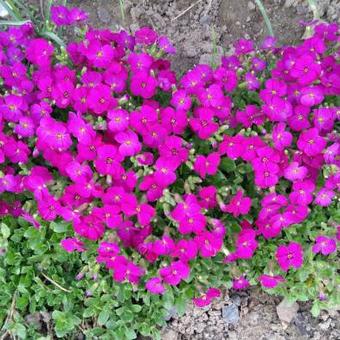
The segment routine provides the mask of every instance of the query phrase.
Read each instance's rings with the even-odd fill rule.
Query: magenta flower
[[[142,71],[149,72],[154,61],[154,59],[149,54],[145,53],[131,53],[128,58],[128,60],[131,70],[135,73]]]
[[[188,123],[188,120],[187,115],[185,111],[176,111],[172,108],[171,107],[167,107],[161,110],[161,118],[162,126],[164,126],[167,130],[167,131],[171,132],[175,134],[182,134],[184,131]]]
[[[199,91],[198,96],[200,101],[204,107],[210,107],[217,108],[221,106],[223,104],[224,100],[224,95],[222,90],[220,86],[216,84],[212,84],[214,85],[211,85],[203,91]]]
[[[73,224],[74,228],[74,231],[81,236],[90,240],[95,241],[99,239],[103,236],[105,229],[104,224],[97,218],[98,217],[93,215],[89,215],[87,216],[82,216],[78,219],[80,220],[75,220]]]
[[[177,162],[172,159],[160,157],[156,162],[155,165],[156,170],[154,174],[154,179],[158,186],[163,187],[163,188],[168,186],[172,184],[176,181],[176,175],[175,171],[177,167]]]
[[[170,136],[165,139],[164,143],[159,146],[159,151],[163,158],[164,157],[170,159],[178,166],[186,161],[187,161],[189,152],[187,148],[183,147],[183,142],[184,142],[182,138],[175,136]]]
[[[288,124],[290,128],[294,131],[300,131],[309,128],[311,125],[308,119],[309,114],[310,112],[310,108],[302,105],[297,105],[294,109],[294,114],[287,119]]]
[[[299,163],[297,162],[291,162],[288,167],[285,168],[284,173],[284,177],[289,180],[293,182],[296,181],[301,181],[306,177],[308,173],[308,169],[307,168],[303,166],[299,166]]]
[[[95,114],[100,115],[108,111],[114,107],[115,100],[112,95],[111,88],[106,85],[100,84],[94,87],[95,88],[90,89],[88,97],[88,105],[89,107]]]
[[[118,282],[122,282],[126,280],[131,283],[134,284],[138,284],[140,280],[141,276],[143,276],[145,272],[145,270],[141,267],[127,260],[126,258],[122,257],[117,257],[115,261],[114,262],[114,271],[113,276],[114,280]]]
[[[162,284],[162,279],[158,277],[153,277],[155,278],[151,278],[147,281],[145,285],[147,290],[152,294],[162,294],[165,292],[165,288]]]
[[[335,192],[331,190],[324,188],[322,188],[318,193],[315,199],[314,203],[323,207],[328,206],[332,203],[332,201],[335,196]]]
[[[196,117],[190,119],[190,125],[193,131],[197,134],[200,139],[207,139],[213,135],[218,129],[218,124],[214,122],[214,113],[212,109],[206,108],[201,107],[196,109],[195,114],[196,112]]]
[[[141,143],[139,142],[137,134],[130,130],[124,132],[120,132],[115,135],[115,140],[121,145],[117,148],[121,156],[125,157],[130,156],[132,156],[140,152],[142,147]]]
[[[291,203],[295,204],[306,205],[310,204],[313,200],[313,192],[315,188],[315,185],[310,181],[301,181],[303,182],[298,181],[300,182],[295,182],[293,185],[293,189],[289,196]]]
[[[180,261],[185,262],[187,262],[196,258],[198,251],[198,246],[195,240],[187,239],[182,239],[180,240],[179,240],[175,247],[174,251],[173,249],[172,257],[177,257]]]
[[[270,289],[274,288],[279,284],[285,281],[285,279],[280,275],[275,275],[277,276],[263,274],[259,276],[258,279],[263,287],[266,288]]]
[[[120,155],[117,151],[116,147],[112,145],[107,144],[99,147],[97,151],[97,158],[95,162],[95,166],[98,172],[103,175],[116,175],[121,168],[119,163],[122,159]]]
[[[173,252],[174,248],[175,248],[175,244],[172,238],[166,235],[164,235],[161,240],[156,240],[153,245],[153,249],[156,254],[159,255],[168,255]]]
[[[188,264],[184,262],[180,261],[174,261],[176,262],[172,262],[169,266],[162,268],[159,272],[164,281],[165,282],[170,285],[174,285],[174,286],[178,285],[181,281],[188,278],[190,274],[190,268]]]
[[[330,238],[322,235],[320,235],[316,237],[315,243],[312,248],[313,253],[316,253],[314,254],[320,253],[325,256],[330,254],[336,251],[336,243],[335,239]]]
[[[153,175],[148,175],[143,178],[143,179],[138,188],[142,191],[146,191],[146,196],[148,200],[149,201],[153,202],[159,199],[163,194],[163,192],[164,188],[156,183],[156,181]]]
[[[78,8],[72,8],[70,11],[70,19],[71,23],[77,23],[85,21],[88,19],[88,13]]]
[[[238,235],[236,245],[236,253],[238,258],[247,259],[251,258],[253,255],[258,246],[258,242],[256,240],[256,234],[254,230],[250,229],[243,229]]]
[[[230,92],[231,92],[236,88],[237,84],[237,75],[235,71],[229,70],[221,66],[215,70],[214,74],[214,78],[217,82],[219,84],[223,87],[225,91]]]
[[[238,39],[234,44],[235,50],[237,55],[241,55],[246,54],[254,50],[253,42],[251,40],[247,39]]]
[[[243,196],[243,192],[240,190],[238,190],[235,196],[230,200],[229,204],[225,206],[222,210],[231,214],[235,217],[239,216],[240,215],[244,215],[248,213],[251,207],[251,200],[249,197],[245,197]]]
[[[174,47],[166,36],[160,36],[158,39],[158,45],[160,49],[169,54],[176,54],[176,48]]]
[[[193,233],[200,234],[205,228],[207,223],[207,219],[206,218],[203,214],[199,213],[193,213],[191,214],[189,213],[182,217],[178,220],[179,224],[179,226],[178,231],[182,234],[188,234]]]
[[[54,24],[58,26],[63,26],[70,25],[71,23],[70,12],[68,8],[60,5],[61,6],[51,6],[51,19]]]
[[[204,187],[199,191],[200,203],[202,206],[203,207],[207,209],[211,209],[215,207],[217,204],[216,196],[217,192],[217,189],[213,186],[206,186],[208,187]]]
[[[194,169],[200,176],[200,177],[204,179],[207,175],[214,175],[217,173],[218,167],[220,163],[220,155],[216,152],[212,152],[214,153],[211,153],[206,157],[202,155],[198,155],[196,158],[194,165]]]
[[[238,277],[240,278],[236,278],[233,280],[232,287],[233,289],[237,290],[241,290],[246,288],[249,287],[249,281],[243,276]]]
[[[148,27],[143,27],[141,28],[135,32],[136,43],[141,44],[147,45],[147,46],[151,45],[155,43],[157,39],[157,35],[155,31],[152,28]]]
[[[303,251],[302,247],[299,243],[295,242],[290,242],[287,246],[283,245],[280,245],[277,249],[275,255],[277,261],[282,270],[287,271],[289,270],[287,269],[293,268],[297,269],[301,267],[303,263]]]
[[[108,118],[110,119],[108,127],[110,131],[115,132],[113,133],[120,132],[121,132],[127,129],[129,125],[129,115],[127,111],[123,109],[113,109],[115,110],[110,110],[108,113]]]
[[[18,123],[15,127],[14,131],[18,136],[23,137],[31,137],[33,136],[35,132],[35,128],[34,123],[32,119],[28,117],[24,117],[20,118]]]
[[[209,288],[206,292],[199,297],[197,298],[193,298],[193,300],[194,304],[198,307],[204,307],[210,304],[214,298],[217,298],[221,296],[221,293],[219,289],[215,288]]]
[[[48,221],[52,221],[56,219],[56,218],[59,214],[61,209],[61,207],[59,203],[56,199],[56,198],[46,192],[44,192],[41,199],[37,201],[38,205],[38,211],[41,217]]]
[[[68,252],[72,252],[76,251],[81,252],[85,251],[84,243],[76,238],[64,238],[60,243],[63,248]]]
[[[140,111],[135,111],[131,112],[130,117],[130,124],[137,132],[142,133],[147,131],[148,126],[150,126],[150,124],[156,123],[158,119],[158,116],[156,110],[152,106],[146,105],[142,105],[140,109]]]
[[[337,111],[332,108],[320,108],[314,111],[314,117],[313,122],[315,127],[320,131],[330,131],[333,129],[336,117],[336,112]]]
[[[320,104],[323,100],[324,96],[321,89],[319,87],[315,86],[313,87],[303,88],[301,91],[300,99],[300,103],[305,106],[310,107]]]
[[[51,60],[51,56],[53,55],[54,49],[53,44],[50,42],[42,38],[38,38],[36,39],[30,40],[26,49],[26,58],[31,62],[34,64],[41,66],[47,66],[50,64]]]
[[[315,128],[310,128],[312,129],[305,130],[301,133],[298,139],[297,144],[298,148],[302,151],[308,156],[315,156],[320,153],[322,152],[326,145],[326,141],[324,137],[320,136],[318,130]]]
[[[279,150],[282,150],[291,145],[293,139],[292,134],[286,131],[285,130],[285,125],[284,123],[280,123],[275,126],[274,126],[272,134],[273,139],[275,148]]]
[[[172,98],[170,103],[178,110],[188,111],[191,107],[192,104],[191,99],[187,94],[185,90],[177,90],[177,91],[173,93]]]
[[[150,98],[155,95],[156,89],[158,83],[157,80],[146,72],[138,72],[133,75],[131,80],[131,84],[130,86],[132,94],[136,96],[139,96],[146,99]]]
[[[319,76],[321,72],[321,68],[320,66],[312,55],[304,54],[295,61],[294,65],[290,71],[290,75],[291,75],[295,78],[297,78],[299,83],[302,85],[306,85],[311,83],[315,81]]]
[[[223,244],[223,239],[219,237],[217,237],[217,235],[210,232],[205,231],[205,232],[200,233],[195,239],[198,245],[200,253],[202,257],[212,257],[216,256],[219,251],[220,251]]]

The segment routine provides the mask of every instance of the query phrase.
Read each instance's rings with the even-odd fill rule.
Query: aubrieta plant
[[[46,296],[36,296],[34,304],[25,300],[21,281],[3,299],[6,313],[0,312],[4,331],[14,316],[6,314],[12,302],[21,301],[21,311],[52,311],[57,336],[62,337],[78,327],[88,335],[122,339],[136,337],[136,332],[157,337],[157,324],[163,325],[166,314],[175,306],[179,314],[185,310],[185,302],[191,298],[198,307],[204,307],[220,296],[224,288],[242,289],[259,283],[264,289],[292,300],[313,301],[313,313],[339,305],[336,244],[339,237],[340,138],[339,134],[340,102],[339,30],[336,24],[312,23],[313,35],[298,45],[278,47],[274,38],[269,36],[258,49],[252,41],[243,39],[235,42],[235,54],[223,58],[219,66],[197,65],[178,79],[167,56],[176,52],[167,38],[144,26],[132,35],[125,31],[98,30],[84,24],[87,15],[80,10],[57,6],[51,8],[51,19],[55,26],[80,25],[84,36],[68,44],[66,50],[56,46],[46,38],[38,37],[30,23],[0,33],[0,75],[2,82],[0,102],[0,181],[2,228],[2,244],[1,271],[6,280],[13,280],[12,267],[18,255],[23,262],[28,257],[27,264],[16,268],[15,275],[23,274],[27,268],[44,284],[50,284],[62,294],[74,293],[78,303],[55,300],[42,304]],[[82,330],[81,318],[93,317],[93,330]],[[21,251],[17,244],[24,238],[34,241],[23,244],[32,252]],[[62,267],[58,261],[61,257],[65,262]],[[57,275],[58,281],[48,275]]]

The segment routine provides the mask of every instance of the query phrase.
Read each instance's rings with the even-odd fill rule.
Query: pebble
[[[299,309],[299,305],[295,302],[294,303],[290,303],[285,299],[284,298],[276,308],[277,313],[280,320],[288,324],[289,324],[296,315]]]
[[[203,15],[199,20],[200,24],[205,25],[209,25],[211,22],[211,17],[208,15]]]
[[[255,5],[252,1],[249,1],[248,4],[248,9],[252,11],[253,10],[255,10],[256,6]]]
[[[162,332],[161,337],[161,339],[164,340],[177,340],[178,338],[178,333],[171,329],[167,328]]]
[[[237,306],[240,306],[241,302],[241,299],[239,295],[232,295],[231,298],[232,302]]]
[[[236,325],[238,322],[240,318],[239,316],[239,312],[238,308],[235,304],[231,304],[222,308],[222,316],[224,320],[227,324],[231,324]]]
[[[330,327],[331,323],[331,319],[326,320],[328,321],[319,324],[320,329],[324,330],[324,331],[328,329]]]
[[[107,9],[104,8],[100,6],[99,8],[98,6],[97,12],[99,19],[104,23],[110,23],[112,20],[112,18],[107,10]]]

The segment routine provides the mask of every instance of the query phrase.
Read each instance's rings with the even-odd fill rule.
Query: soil
[[[318,318],[314,318],[309,311],[311,306],[308,303],[300,304],[297,312],[292,315],[292,320],[289,324],[280,321],[277,312],[277,306],[280,302],[280,298],[270,296],[262,292],[256,287],[245,292],[238,293],[231,291],[225,296],[208,307],[203,309],[190,305],[184,316],[180,317],[174,315],[169,322],[167,327],[163,331],[162,340],[211,340],[209,339],[220,340],[228,339],[235,340],[331,340],[340,339],[340,316],[338,311],[323,311]],[[223,311],[226,309],[233,310],[235,314],[232,318]]]
[[[250,38],[260,42],[262,38],[268,34],[263,18],[255,2],[243,0],[97,0],[68,0],[69,5],[78,5],[90,13],[90,21],[93,26],[100,27],[109,27],[113,29],[118,29],[122,27],[133,32],[141,26],[152,26],[160,33],[169,36],[179,51],[173,59],[174,69],[180,73],[200,62],[208,63],[214,58],[219,58],[224,53],[231,49],[233,41],[239,38]],[[307,0],[262,0],[273,27],[274,34],[278,37],[280,44],[291,43],[297,40],[302,36],[304,29],[301,23],[312,19],[313,15]],[[340,20],[340,0],[317,0],[319,15],[331,21]],[[217,53],[212,53],[214,46]]]

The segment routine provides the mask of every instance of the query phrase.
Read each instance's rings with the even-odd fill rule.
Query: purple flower
[[[180,261],[174,261],[176,262],[172,262],[169,266],[163,268],[159,271],[161,276],[163,279],[167,284],[176,286],[177,285],[182,281],[180,280],[186,279],[189,277],[190,273],[190,268],[188,264],[184,262]]]
[[[163,294],[165,291],[165,289],[163,285],[162,284],[162,279],[158,277],[153,277],[155,278],[150,278],[146,283],[146,288],[150,293],[155,294]]]
[[[201,178],[205,178],[207,174],[208,175],[215,175],[218,169],[218,167],[220,163],[220,155],[216,152],[209,154],[207,157],[200,155],[197,156],[194,164],[194,170],[199,174]]]
[[[318,193],[316,197],[314,202],[318,205],[323,206],[321,207],[329,206],[332,202],[332,200],[335,196],[335,192],[331,190],[324,188],[322,188]]]
[[[64,6],[51,6],[51,19],[55,25],[59,26],[63,26],[70,25],[71,23],[71,21],[70,12],[68,8]]]
[[[131,84],[130,86],[132,94],[136,96],[139,96],[146,99],[150,98],[155,94],[157,85],[158,84],[157,80],[146,72],[138,72],[133,75],[131,80]]]
[[[276,259],[278,262],[282,270],[287,271],[289,270],[287,269],[293,268],[297,269],[301,267],[303,263],[303,251],[302,247],[299,243],[295,242],[290,242],[287,246],[281,245],[277,248],[275,255]]]
[[[249,281],[243,276],[238,277],[240,278],[236,278],[233,280],[232,287],[233,289],[237,290],[241,290],[246,288],[249,287]]]
[[[305,130],[301,133],[298,139],[297,144],[298,148],[302,151],[308,156],[315,156],[320,153],[322,152],[326,145],[326,141],[324,137],[320,136],[318,130],[315,128],[310,128],[312,129]]]
[[[277,276],[263,274],[261,275],[260,275],[258,279],[263,287],[271,289],[272,288],[274,288],[279,284],[285,281],[285,279],[280,275],[275,275]]]
[[[61,241],[61,245],[67,252],[71,252],[76,251],[81,252],[85,251],[84,243],[76,238],[66,238]]]
[[[335,239],[330,238],[322,235],[320,235],[316,237],[315,243],[312,248],[313,253],[316,253],[314,254],[320,253],[326,256],[336,251],[336,243]]]

